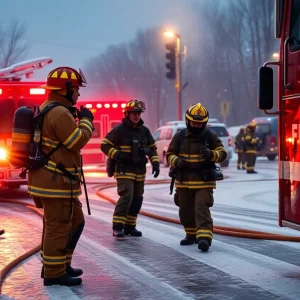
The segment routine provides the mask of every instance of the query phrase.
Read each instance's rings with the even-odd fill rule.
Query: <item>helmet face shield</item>
[[[87,84],[87,81],[81,68],[79,68],[79,75],[81,76],[81,80],[83,84]]]

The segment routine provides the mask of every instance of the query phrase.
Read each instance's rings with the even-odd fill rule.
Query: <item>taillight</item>
[[[272,146],[276,145],[276,137],[275,136],[271,136],[270,139],[270,145]]]
[[[231,138],[228,138],[228,147],[231,147],[232,146],[232,142]]]

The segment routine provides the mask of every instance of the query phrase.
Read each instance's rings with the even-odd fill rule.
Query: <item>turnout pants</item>
[[[41,255],[43,260],[44,270],[44,278],[54,278],[65,274],[66,265],[67,266],[71,264],[73,253],[84,227],[84,217],[82,209],[82,205],[79,199],[73,199],[53,198],[36,198],[35,196],[34,201],[37,207],[42,207],[44,210],[42,239],[41,246]]]
[[[256,160],[256,154],[254,153],[246,153],[247,167],[247,169],[246,167],[247,171],[251,171],[255,169],[254,168]]]
[[[237,153],[238,156],[237,165],[238,168],[243,167],[241,168],[246,168],[246,156],[244,152],[242,151],[244,150],[238,150]]]
[[[126,225],[130,229],[136,228],[136,224],[137,216],[141,208],[143,199],[144,187],[144,181],[138,181],[130,179],[117,179],[117,191],[120,198],[117,203],[115,209],[113,216],[113,229],[124,229]]]
[[[182,189],[178,188],[176,192],[177,193],[176,197],[177,197],[176,201],[179,207],[179,216],[181,223],[184,227],[187,236],[192,237],[196,237],[197,240],[205,238],[209,240],[210,246],[213,236],[213,220],[209,208],[213,206],[214,201],[213,194],[213,189],[208,189],[204,188],[195,190],[196,189]]]

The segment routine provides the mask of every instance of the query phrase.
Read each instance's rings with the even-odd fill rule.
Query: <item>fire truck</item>
[[[279,148],[278,163],[279,170],[278,174],[279,180],[279,226],[289,227],[300,231],[300,0],[275,0],[275,35],[280,41],[280,47],[279,60],[266,62],[259,70],[258,83],[258,107],[263,110],[267,115],[278,115],[278,144]],[[278,69],[278,102],[277,110],[273,110],[273,67]]]
[[[38,87],[45,82],[27,81],[21,81],[22,76],[28,77],[29,79],[33,72],[43,67],[52,62],[52,59],[47,57],[43,57],[35,59],[29,60],[15,64],[5,69],[0,69],[0,140],[0,187],[17,188],[23,184],[27,184],[27,180],[19,177],[21,170],[17,169],[12,169],[8,161],[8,159],[11,143],[12,130],[14,113],[16,109],[22,106],[28,106],[32,108],[34,105],[38,105],[44,102],[46,91]]]
[[[83,161],[84,165],[88,164],[97,165],[104,163],[106,160],[106,156],[102,153],[100,149],[100,145],[103,139],[106,135],[112,128],[118,124],[120,124],[123,117],[123,110],[126,105],[127,100],[111,100],[113,99],[101,100],[103,101],[92,99],[94,100],[78,100],[76,107],[79,109],[81,105],[82,105],[91,110],[94,115],[94,122],[93,120],[94,129],[92,137],[88,143],[81,151],[83,157]]]

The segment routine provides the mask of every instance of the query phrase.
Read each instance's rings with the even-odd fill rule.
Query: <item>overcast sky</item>
[[[0,0],[1,5],[0,14],[1,25],[7,25],[14,18],[27,25],[26,38],[30,45],[25,58],[29,59],[46,56],[53,58],[53,63],[43,70],[38,71],[34,77],[41,80],[52,69],[61,65],[67,65],[75,68],[84,67],[84,63],[90,58],[102,52],[110,45],[129,41],[134,38],[137,30],[161,25],[162,29],[169,26],[187,38],[191,31],[193,20],[193,3],[200,0],[77,0]]]

